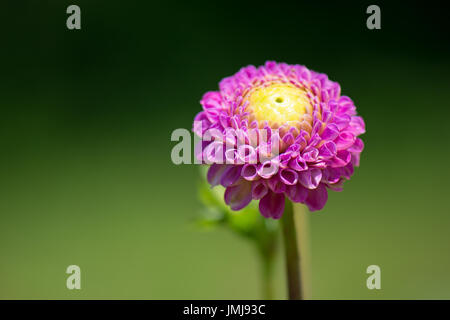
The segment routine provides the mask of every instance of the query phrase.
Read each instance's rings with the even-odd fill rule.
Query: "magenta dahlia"
[[[206,92],[201,101],[203,109],[195,118],[194,132],[202,139],[196,156],[204,163],[211,164],[206,178],[212,186],[220,184],[225,187],[225,202],[234,210],[240,210],[249,204],[252,199],[259,200],[259,210],[264,217],[278,219],[282,216],[285,204],[285,196],[294,202],[306,204],[311,211],[322,209],[327,201],[329,189],[341,192],[344,181],[351,178],[355,166],[359,165],[360,154],[364,146],[363,141],[357,137],[365,132],[365,125],[363,119],[357,115],[355,105],[349,97],[341,95],[341,89],[339,84],[328,79],[327,75],[312,71],[301,65],[291,65],[269,61],[263,67],[246,66],[233,76],[225,78],[219,83],[219,91]]]

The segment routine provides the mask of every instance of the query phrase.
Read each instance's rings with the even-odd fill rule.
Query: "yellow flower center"
[[[272,84],[266,87],[261,87],[250,93],[250,96],[248,97],[249,107],[257,121],[268,121],[282,124],[291,121],[301,121],[304,114],[308,112],[311,108],[311,106],[305,90],[288,84],[281,84]]]

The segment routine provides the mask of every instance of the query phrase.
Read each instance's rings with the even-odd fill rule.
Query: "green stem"
[[[276,234],[266,230],[266,237],[257,242],[260,255],[261,259],[262,291],[262,295],[263,299],[267,300],[271,300],[274,298],[273,287],[273,270],[275,258],[276,250]]]
[[[263,267],[262,274],[262,284],[263,299],[266,300],[271,300],[274,298],[273,293],[273,280],[272,282],[273,274],[273,259],[270,258],[272,257],[264,257],[263,255],[263,259],[262,266]]]
[[[288,296],[290,300],[301,300],[303,297],[301,282],[300,263],[300,257],[297,237],[293,212],[293,206],[290,200],[286,199],[284,215],[281,220],[283,233],[285,253],[287,273]]]

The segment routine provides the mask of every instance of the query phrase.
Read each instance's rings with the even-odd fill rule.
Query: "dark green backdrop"
[[[1,5],[0,96],[0,298],[259,298],[259,262],[250,245],[227,231],[199,232],[191,223],[201,208],[195,188],[199,173],[195,166],[175,166],[170,161],[171,133],[176,128],[190,128],[193,117],[200,109],[199,101],[204,91],[216,89],[218,81],[248,64],[261,65],[268,59],[305,65],[341,83],[343,93],[352,97],[367,125],[361,165],[343,193],[331,193],[324,211],[312,214],[313,297],[319,298],[450,298],[450,223],[448,151],[449,141],[449,37],[446,11],[436,5],[381,4],[382,29],[371,31],[366,28],[366,9],[370,2],[356,4],[292,2],[181,1],[153,3],[146,1],[8,1]],[[68,291],[65,286],[67,265],[78,264],[82,271],[82,291]],[[367,265],[378,264],[382,271],[382,291],[370,291],[365,287]],[[81,6],[82,30],[70,32],[66,27],[66,8],[70,3]],[[282,256],[277,265],[277,297],[285,298]]]

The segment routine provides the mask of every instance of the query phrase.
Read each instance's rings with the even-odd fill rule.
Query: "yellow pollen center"
[[[303,115],[310,109],[310,103],[305,90],[286,84],[273,84],[266,87],[259,88],[250,94],[248,100],[250,109],[255,117],[257,121],[269,121],[279,123],[284,123],[291,121],[301,120]]]

